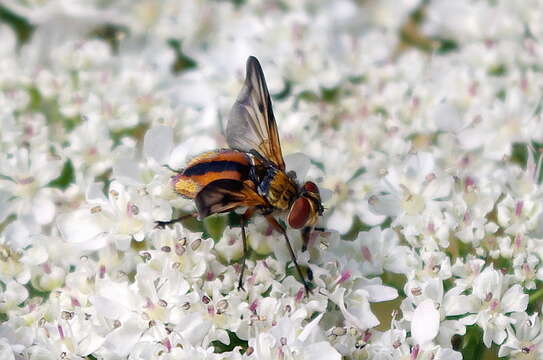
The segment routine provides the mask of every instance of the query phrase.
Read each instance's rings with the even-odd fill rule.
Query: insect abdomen
[[[215,151],[207,152],[197,156],[190,161],[185,169],[179,174],[173,177],[172,181],[175,191],[185,197],[192,199],[208,184],[216,180],[223,179],[237,180],[242,181],[248,178],[250,166],[250,161],[248,157],[245,153],[233,150],[225,149]]]

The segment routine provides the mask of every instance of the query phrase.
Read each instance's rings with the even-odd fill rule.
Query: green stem
[[[543,288],[542,288],[537,291],[529,296],[529,302],[530,304],[536,301],[540,298],[543,297]]]

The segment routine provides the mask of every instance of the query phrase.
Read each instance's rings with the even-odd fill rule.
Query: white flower
[[[148,157],[157,162],[157,164],[162,165],[166,163],[168,159],[170,153],[173,148],[173,134],[170,127],[164,126],[157,126],[147,131],[145,135],[144,142],[144,152]]]
[[[376,316],[372,313],[370,306],[370,302],[379,302],[392,300],[397,297],[397,291],[393,288],[381,284],[379,279],[367,280],[360,279],[356,284],[353,290],[346,293],[346,289],[341,287],[337,287],[334,292],[329,295],[331,301],[338,305],[347,323],[362,330],[374,327],[378,325],[379,321]]]
[[[90,303],[95,307],[97,315],[109,319],[108,326],[103,331],[105,338],[104,347],[119,356],[127,355],[137,342],[141,336],[145,328],[144,320],[138,314],[144,306],[144,299],[137,295],[136,288],[130,286],[126,283],[116,283],[106,278],[97,285],[95,294],[89,298]]]
[[[473,257],[467,257],[465,262],[458,258],[457,258],[455,263],[452,267],[452,274],[458,278],[454,280],[460,288],[465,289],[472,288],[475,280],[479,275],[483,269],[485,264],[484,260]]]
[[[5,338],[1,338],[0,341],[0,356],[2,359],[9,360],[15,360],[15,350],[11,348],[10,343]]]
[[[439,311],[436,310],[434,302],[428,299],[419,304],[415,309],[411,325],[411,334],[417,344],[421,344],[422,345],[434,339],[438,333],[440,320],[439,315]]]
[[[369,199],[370,208],[376,213],[396,217],[395,224],[400,224],[405,227],[406,233],[410,234],[409,239],[413,238],[427,227],[425,219],[430,220],[435,217],[440,218],[445,199],[449,195],[451,188],[451,178],[445,175],[440,175],[435,165],[435,160],[431,154],[427,153],[410,154],[400,168],[392,167],[387,170],[380,187]]]
[[[520,285],[516,284],[509,287],[510,280],[491,266],[486,268],[478,275],[473,284],[473,296],[476,301],[475,314],[467,317],[466,320],[471,319],[484,329],[483,343],[488,347],[493,343],[500,344],[506,339],[506,327],[515,321],[508,314],[514,312],[520,312],[525,311],[528,303],[528,295],[523,293]]]
[[[243,255],[243,244],[241,234],[241,228],[226,228],[219,242],[215,245],[215,249],[221,257],[222,257],[228,262],[240,259]]]
[[[482,335],[468,340],[499,348],[499,356],[520,359],[542,358],[541,313],[527,314],[529,297],[543,276],[543,224],[540,146],[543,142],[541,109],[543,14],[542,1],[397,0],[367,1],[206,1],[0,0],[5,11],[17,20],[17,34],[0,19],[0,181],[0,359],[189,359],[228,360],[259,359],[362,359],[459,360],[468,349],[452,350],[453,335],[465,338],[467,326],[480,327]],[[297,260],[315,288],[306,296],[283,237],[261,216],[251,219],[246,229],[250,251],[242,290],[237,289],[243,251],[239,227],[228,227],[211,239],[200,223],[190,220],[157,230],[154,224],[195,209],[194,201],[177,195],[171,185],[172,169],[181,170],[194,155],[227,147],[223,132],[244,75],[244,58],[253,54],[261,60],[272,101],[287,170],[296,172],[299,184],[310,178],[320,186],[325,211],[303,252],[300,231],[288,230]],[[371,304],[400,297],[387,315]],[[536,291],[529,306],[538,305]]]
[[[543,333],[541,333],[541,320],[536,313],[530,316],[523,312],[511,314],[511,316],[514,320],[513,324],[508,326],[507,329],[508,336],[506,341],[501,346],[498,354],[500,357],[509,356],[510,359],[536,359],[543,356]]]
[[[0,312],[5,313],[13,310],[24,301],[27,299],[29,294],[27,289],[22,285],[14,281],[9,281],[2,292],[0,302]]]
[[[61,160],[51,159],[49,155],[40,149],[33,149],[21,148],[10,154],[3,154],[0,167],[0,174],[3,175],[0,181],[3,190],[11,194],[9,205],[11,211],[19,216],[32,214],[37,222],[41,224],[48,224],[53,220],[56,210],[55,204],[52,200],[52,189],[46,187],[50,182],[59,176],[62,164]]]
[[[436,343],[446,347],[451,347],[451,339],[454,334],[464,335],[466,330],[462,319],[456,320],[451,319],[450,317],[462,315],[468,313],[470,309],[469,302],[470,298],[466,295],[462,295],[463,289],[458,287],[453,288],[446,292],[444,292],[442,280],[436,279],[428,279],[422,282],[409,281],[404,288],[407,297],[402,303],[401,308],[404,315],[404,320],[411,321],[411,325],[412,335],[418,344],[423,345],[429,340],[436,339]]]
[[[318,326],[323,314],[320,314],[313,320],[302,328],[300,322],[301,318],[284,318],[268,333],[261,333],[254,340],[250,340],[249,344],[254,350],[251,358],[267,360],[278,360],[287,357],[294,357],[298,359],[341,359],[341,355],[326,341],[323,338],[322,332]]]
[[[391,229],[382,230],[378,226],[367,232],[360,232],[357,237],[353,242],[341,242],[341,247],[334,248],[329,250],[339,255],[348,256],[350,260],[356,263],[361,275],[365,276],[382,274],[385,270],[394,272],[407,274],[415,262],[407,246],[399,246],[399,240],[397,234]]]
[[[469,175],[457,182],[457,190],[453,196],[453,210],[457,224],[455,234],[460,240],[467,243],[471,243],[476,247],[487,237],[491,237],[496,232],[498,228],[496,224],[488,220],[487,214],[491,212],[499,195],[499,190],[488,181],[483,181],[476,179]]]
[[[535,278],[541,278],[541,267],[539,266],[540,262],[539,258],[533,254],[528,255],[520,255],[515,258],[513,263],[515,278],[521,284],[528,290],[532,290],[536,288]]]
[[[87,204],[78,210],[60,216],[58,222],[59,228],[64,239],[69,242],[78,244],[83,249],[99,249],[111,242],[115,244],[118,248],[124,250],[128,249],[131,240],[142,241],[146,233],[150,231],[154,224],[151,214],[151,205],[149,199],[142,196],[132,191],[128,191],[120,183],[114,182],[110,184],[107,200],[96,185],[91,185],[87,194]]]
[[[498,223],[505,228],[505,232],[513,235],[520,234],[524,234],[534,229],[540,213],[541,213],[542,209],[539,203],[529,198],[521,199],[515,199],[509,194],[498,204]]]
[[[70,146],[64,150],[65,155],[71,160],[76,172],[88,171],[91,178],[102,174],[112,166],[112,161],[111,152],[113,144],[103,120],[100,116],[87,114],[80,125],[71,132],[69,136]]]
[[[399,329],[393,328],[381,334],[377,334],[376,339],[371,338],[365,339],[367,342],[368,353],[371,357],[385,359],[389,360],[401,358],[410,354],[410,350],[406,340],[406,331]]]

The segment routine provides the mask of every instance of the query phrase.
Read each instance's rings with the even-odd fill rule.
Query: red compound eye
[[[319,193],[319,190],[316,184],[310,181],[308,181],[303,185],[303,189],[309,192],[318,193]]]
[[[288,217],[288,223],[291,228],[298,229],[304,227],[308,220],[310,216],[311,208],[308,200],[304,197],[300,197],[294,202],[289,212]]]

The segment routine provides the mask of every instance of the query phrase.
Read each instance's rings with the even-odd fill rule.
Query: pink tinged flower
[[[410,360],[416,360],[419,354],[420,350],[420,346],[419,344],[415,344],[411,349]]]
[[[80,307],[81,305],[78,299],[74,297],[71,297],[71,305],[74,307]]]
[[[58,325],[57,328],[60,338],[63,340],[65,335],[64,336],[64,332],[63,329],[61,325]]]
[[[426,299],[417,306],[414,312],[411,324],[411,333],[416,343],[422,345],[433,340],[438,334],[440,323],[440,313],[436,308],[433,301],[430,299]]]
[[[529,315],[524,312],[520,312],[510,315],[515,320],[507,329],[508,336],[506,341],[500,348],[498,355],[501,357],[507,356],[530,359],[540,359],[543,355],[543,335],[541,332],[541,327],[542,323],[537,314]]]
[[[46,263],[44,263],[43,265],[42,263],[42,268],[45,274],[51,274],[51,269],[50,264]]]
[[[363,258],[367,261],[371,263],[372,261],[372,256],[370,251],[368,247],[366,246],[362,246],[361,250]]]
[[[493,269],[493,267],[487,267],[475,280],[473,286],[473,295],[479,299],[480,303],[480,307],[479,311],[475,316],[475,321],[484,329],[483,341],[488,348],[493,343],[500,344],[506,339],[506,327],[513,321],[507,314],[518,312],[522,312],[526,310],[528,303],[528,295],[523,293],[521,285],[515,284],[503,292],[507,285],[507,281],[502,273]]]
[[[519,201],[516,203],[515,210],[515,214],[518,218],[519,217],[521,216],[524,204],[523,201]]]
[[[169,338],[164,338],[166,339],[162,340],[162,344],[163,344],[167,351],[167,352],[171,352],[172,348],[172,346],[171,342]]]
[[[102,279],[105,277],[106,271],[106,266],[104,265],[100,265],[99,270],[99,278]]]
[[[303,288],[300,288],[297,292],[295,297],[295,301],[296,303],[300,303],[302,300],[304,296],[305,292]]]
[[[210,271],[209,270],[206,274],[206,281],[212,281],[215,277],[214,273]]]
[[[353,273],[349,270],[344,270],[339,278],[336,282],[336,284],[340,284],[346,281],[351,278],[352,274]]]
[[[251,312],[256,313],[256,312],[258,305],[258,300],[255,300],[250,304],[249,309]]]
[[[516,249],[521,249],[522,244],[523,236],[522,234],[517,234],[514,239],[514,245]]]

